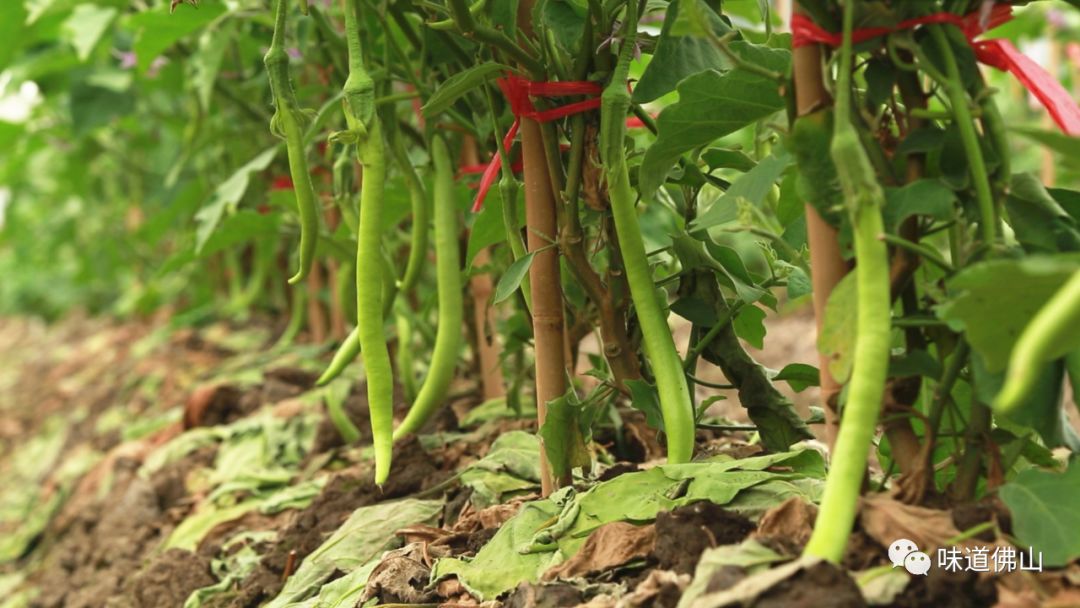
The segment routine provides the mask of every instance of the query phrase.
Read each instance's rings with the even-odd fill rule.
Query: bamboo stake
[[[849,270],[841,255],[837,231],[826,222],[811,204],[807,203],[805,207],[808,243],[812,272],[813,304],[818,335],[822,330],[825,311],[828,298],[834,288]],[[793,74],[797,116],[803,116],[833,103],[824,85],[822,62],[822,51],[820,45],[813,43],[793,50]],[[842,387],[828,371],[829,358],[819,351],[820,383],[820,393],[825,414],[826,440],[830,449],[834,445],[839,425],[837,402]]]
[[[530,252],[537,251],[529,271],[532,293],[532,318],[534,335],[536,390],[538,424],[543,425],[547,411],[547,403],[562,396],[566,390],[566,373],[563,301],[558,249],[548,246],[557,241],[556,200],[552,191],[540,124],[532,119],[522,118],[520,129],[522,156],[524,167],[524,189],[526,210],[527,246]],[[534,0],[523,0],[518,7],[518,27],[521,36],[535,38],[531,21]],[[569,483],[569,479],[553,480],[545,451],[541,448],[540,459],[543,495],[547,496],[559,485]]]

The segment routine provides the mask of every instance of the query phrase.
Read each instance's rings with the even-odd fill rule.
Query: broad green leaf
[[[811,365],[799,363],[793,363],[785,366],[773,379],[775,381],[786,381],[794,391],[801,392],[807,388],[813,386],[819,386],[820,381],[818,369]]]
[[[897,188],[885,188],[886,204],[882,212],[886,229],[892,232],[896,232],[900,224],[908,217],[915,215],[929,216],[943,221],[952,218],[954,206],[957,201],[955,193],[941,182],[933,179],[921,179]]]
[[[591,457],[581,427],[582,406],[571,401],[572,392],[549,402],[545,421],[538,431],[543,441],[543,446],[551,467],[552,474],[557,478],[570,475],[574,468],[580,467],[587,470],[591,463]]]
[[[1041,551],[1043,559],[1043,566],[1051,568],[1064,566],[1080,555],[1080,535],[1075,533],[1080,527],[1080,466],[1074,462],[1063,474],[1035,469],[1028,469],[1020,472],[1015,479],[1000,488],[997,494],[1011,511],[1014,533],[1021,544],[1020,551],[1027,551],[1027,547],[1031,547],[1037,557]]]
[[[557,44],[570,56],[578,56],[584,33],[584,26],[588,13],[588,8],[586,2],[571,0],[547,0],[542,2],[538,2],[534,11],[534,22],[539,21],[552,36]]]
[[[475,217],[474,221],[470,229],[466,255],[466,268],[470,268],[477,253],[483,249],[506,241],[507,235],[506,226],[503,219],[503,202],[500,190],[494,188],[489,193],[486,203]],[[520,228],[524,226],[524,215],[523,198],[519,196],[515,204],[519,207],[517,216]]]
[[[1047,253],[1076,251],[1080,250],[1080,231],[1077,227],[1077,222],[1049,193],[1035,175],[1025,173],[1014,175],[1006,201],[1006,209],[1017,239],[1029,253]]]
[[[130,113],[135,106],[136,100],[130,92],[118,91],[113,88],[97,85],[87,79],[76,83],[71,87],[69,100],[74,132],[80,136],[111,123],[117,119]]]
[[[85,62],[119,12],[113,7],[102,7],[95,4],[79,4],[63,26],[63,33],[75,48],[79,61]]]
[[[729,69],[732,62],[708,39],[683,30],[710,27],[717,37],[732,31],[713,10],[699,2],[686,1],[688,11],[680,11],[683,2],[675,0],[668,6],[658,43],[649,63],[633,90],[633,100],[638,103],[650,102],[674,90],[681,80],[693,74],[711,69]],[[673,28],[677,21],[694,21],[694,28]]]
[[[163,3],[156,8],[139,13],[132,17],[130,23],[136,31],[133,49],[136,54],[139,70],[145,72],[156,58],[170,48],[177,42],[207,25],[226,12],[225,4],[218,2],[203,2],[197,10],[183,10],[170,14],[169,7]]]
[[[1058,153],[1060,161],[1071,166],[1080,166],[1080,138],[1069,136],[1054,130],[1048,130],[1031,127],[1013,127],[1012,131],[1020,134]]]
[[[197,229],[196,252],[201,252],[223,216],[227,208],[234,208],[240,201],[247,190],[252,174],[266,169],[275,158],[281,146],[275,145],[261,153],[239,169],[217,187],[210,200],[196,215],[196,219],[199,225]]]
[[[655,386],[644,380],[638,379],[631,379],[624,382],[631,393],[631,406],[645,414],[646,418],[646,423],[649,427],[659,431],[664,431],[663,416],[660,407],[658,392]]]
[[[218,77],[229,43],[235,38],[235,28],[231,26],[232,22],[228,22],[221,27],[203,32],[199,39],[197,51],[191,56],[187,63],[190,71],[190,82],[194,87],[202,108],[209,111],[215,83]]]
[[[0,2],[0,40],[4,40],[4,44],[0,46],[0,73],[6,68],[12,59],[21,48],[21,43],[26,31],[25,25],[28,15],[22,2],[16,1]]]
[[[1080,256],[1031,257],[1020,260],[991,260],[977,263],[959,272],[946,282],[951,298],[937,308],[937,315],[956,330],[963,331],[972,348],[984,359],[988,371],[994,373],[1004,370],[1013,346],[1023,329],[1047,300],[1080,265]]]
[[[818,347],[823,355],[829,358],[828,368],[831,375],[841,384],[846,383],[850,375],[853,363],[853,353],[857,330],[857,310],[856,273],[848,273],[834,288],[828,299],[821,332],[818,338]]]
[[[512,71],[508,66],[494,62],[485,62],[457,73],[443,82],[422,108],[422,112],[425,117],[430,118],[442,113],[461,97],[492,79]]]
[[[689,226],[690,232],[696,232],[733,221],[738,218],[738,202],[743,201],[758,206],[763,201],[782,174],[794,161],[794,157],[783,150],[778,151],[764,159],[751,169],[734,180],[730,188],[709,207],[702,212]]]
[[[702,153],[702,158],[708,166],[710,171],[718,169],[731,169],[742,172],[746,172],[754,168],[757,162],[740,150],[720,148],[711,148]]]
[[[576,497],[578,511],[571,527],[557,539],[557,547],[548,551],[521,553],[539,530],[550,525],[564,510],[550,498],[526,503],[515,517],[503,524],[497,533],[471,560],[448,558],[438,560],[433,569],[432,580],[436,581],[452,575],[482,601],[495,599],[525,581],[537,582],[545,571],[577,553],[591,531],[604,524],[616,521],[643,523],[651,521],[661,512],[698,501],[708,500],[720,505],[727,505],[752,488],[779,481],[810,482],[817,488],[824,473],[824,463],[820,454],[813,450],[801,450],[739,460],[733,459],[660,466],[644,471],[625,474],[598,484]],[[764,469],[779,465],[793,472],[775,473]],[[780,500],[780,492],[774,490],[767,494]]]
[[[826,108],[797,118],[793,124],[787,145],[796,157],[797,170],[796,191],[801,202],[808,203],[825,219],[832,225],[839,225],[843,214],[843,195],[836,169],[831,157],[830,149],[832,132],[833,116],[831,109]]]
[[[493,303],[498,303],[503,301],[508,298],[519,289],[522,281],[528,272],[535,256],[540,250],[530,252],[512,263],[500,279],[496,287],[496,291],[493,299]]]
[[[678,86],[679,102],[666,108],[658,118],[659,136],[647,152],[639,173],[639,187],[643,198],[650,198],[664,182],[669,171],[683,153],[706,144],[740,129],[781,109],[784,104],[778,83],[758,74],[737,68],[724,73],[708,70],[686,78]],[[761,48],[755,53],[763,66],[785,72],[790,53],[784,51]]]
[[[395,531],[409,525],[432,523],[442,509],[444,502],[437,500],[404,499],[358,508],[341,527],[317,549],[304,559],[295,573],[290,577],[277,597],[268,604],[266,608],[283,608],[289,604],[316,596],[325,582],[337,572],[352,572],[379,557],[385,551],[401,545]]]
[[[485,457],[473,464],[461,474],[461,484],[473,491],[471,501],[478,508],[482,508],[503,502],[512,495],[534,491],[540,484],[539,460],[540,456],[540,443],[536,435],[520,431],[512,431],[501,435],[493,442],[490,451]]]
[[[764,320],[766,316],[765,311],[754,305],[749,305],[742,308],[735,317],[732,322],[733,327],[737,335],[755,348],[760,349],[764,348],[764,338],[766,334],[766,330],[764,326]]]
[[[1031,430],[1037,432],[1045,446],[1052,448],[1063,446],[1073,451],[1080,449],[1080,437],[1073,428],[1062,405],[1065,371],[1064,360],[1059,359],[1042,364],[1038,377],[1016,408],[1007,414],[995,412],[995,421],[998,426],[1012,431],[1020,436]],[[992,403],[1004,383],[1004,373],[991,373],[986,370],[984,361],[976,356],[971,364],[977,399],[983,403]]]
[[[747,574],[751,575],[787,559],[759,542],[758,540],[751,538],[739,544],[716,547],[705,550],[698,561],[693,579],[680,598],[677,608],[692,608],[695,600],[708,592],[709,583],[721,570],[734,567]]]

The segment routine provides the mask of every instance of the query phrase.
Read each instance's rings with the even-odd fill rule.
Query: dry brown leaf
[[[888,547],[897,539],[907,539],[913,541],[923,553],[931,554],[937,548],[946,546],[947,542],[961,533],[953,524],[951,512],[905,504],[883,494],[877,494],[861,498],[859,521],[866,534],[883,547]]]
[[[818,510],[816,506],[797,497],[792,497],[781,504],[768,510],[760,519],[754,536],[761,538],[776,538],[796,546],[804,546],[809,540]]]
[[[549,569],[541,578],[546,582],[559,578],[572,578],[617,567],[635,559],[644,557],[652,551],[656,538],[655,526],[651,524],[640,527],[627,522],[614,522],[603,525],[592,532],[579,552],[568,560]]]
[[[657,605],[669,605],[668,602],[657,601],[660,596],[678,598],[689,585],[692,579],[692,575],[654,568],[648,575],[632,592],[620,598],[615,604],[616,608],[640,608]]]

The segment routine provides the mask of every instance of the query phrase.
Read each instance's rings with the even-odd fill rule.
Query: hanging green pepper
[[[884,393],[889,358],[891,311],[888,253],[886,243],[877,237],[885,232],[881,212],[884,205],[884,194],[872,165],[851,120],[852,110],[851,100],[853,57],[851,36],[854,18],[854,0],[846,0],[844,8],[844,36],[837,84],[834,125],[831,153],[840,182],[848,215],[852,224],[856,259],[857,303],[857,335],[854,346],[854,364],[819,514],[805,553],[839,564],[854,522],[859,495]]]
[[[319,224],[316,200],[307,163],[303,132],[310,119],[307,113],[300,109],[291,82],[289,72],[289,58],[284,43],[288,6],[286,0],[275,0],[275,26],[271,45],[264,58],[264,63],[267,70],[275,106],[275,113],[271,120],[271,132],[285,140],[291,175],[296,197],[300,219],[301,234],[298,271],[289,280],[290,285],[297,283],[307,277],[314,260]]]
[[[618,60],[610,82],[602,93],[600,147],[602,161],[605,169],[618,243],[623,257],[626,276],[643,335],[645,352],[655,377],[667,438],[668,462],[679,463],[689,461],[693,453],[695,429],[693,408],[684,372],[656,288],[648,261],[635,206],[636,196],[631,187],[623,147],[626,130],[625,122],[630,104],[630,96],[626,84],[636,39],[637,17],[637,0],[631,0],[627,5]]]
[[[428,373],[407,416],[394,432],[394,439],[418,431],[444,401],[456,367],[461,348],[464,319],[460,260],[459,256],[457,206],[453,198],[453,165],[445,142],[436,136],[432,143],[432,155],[435,172],[434,205],[434,237],[436,256],[438,303],[438,322],[434,350]]]

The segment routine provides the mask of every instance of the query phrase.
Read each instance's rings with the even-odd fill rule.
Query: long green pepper
[[[380,121],[374,110],[374,84],[363,65],[356,3],[343,0],[350,69],[344,88],[344,109],[350,137],[357,138],[358,158],[363,167],[359,219],[356,272],[357,280],[357,337],[364,358],[375,461],[375,483],[381,486],[387,480],[391,466],[393,425],[393,373],[384,330],[384,264],[381,251],[383,197],[386,173],[386,153]]]
[[[626,131],[625,120],[630,104],[630,95],[626,87],[630,62],[636,40],[637,14],[637,0],[631,0],[627,5],[618,61],[610,82],[602,94],[600,146],[601,158],[605,168],[618,243],[622,253],[626,276],[643,335],[644,347],[655,377],[667,437],[668,463],[688,462],[693,455],[695,428],[693,408],[684,372],[653,281],[635,207],[636,197],[631,187],[623,147]]]
[[[436,136],[432,143],[432,155],[435,171],[434,204],[434,240],[436,255],[438,306],[438,321],[434,349],[428,373],[406,417],[394,432],[394,439],[418,431],[444,401],[455,369],[462,342],[462,330],[464,317],[458,235],[457,207],[453,199],[453,165],[445,142]]]
[[[267,69],[276,111],[271,120],[271,130],[273,134],[284,139],[300,218],[301,233],[298,270],[289,280],[290,284],[298,283],[308,275],[314,260],[319,228],[317,206],[307,162],[303,133],[304,127],[308,121],[307,115],[300,109],[291,82],[289,72],[289,59],[284,42],[288,9],[287,0],[275,0],[275,27],[271,45],[264,58],[264,64]]]
[[[842,47],[836,96],[834,129],[831,151],[852,225],[856,258],[857,302],[857,335],[854,346],[854,365],[820,509],[812,535],[805,549],[805,554],[840,563],[854,522],[858,499],[884,393],[889,358],[891,313],[888,252],[886,244],[878,238],[884,231],[881,210],[884,205],[884,193],[851,119],[851,99],[853,55],[851,38],[854,16],[854,0],[846,0],[844,8],[844,43]]]

